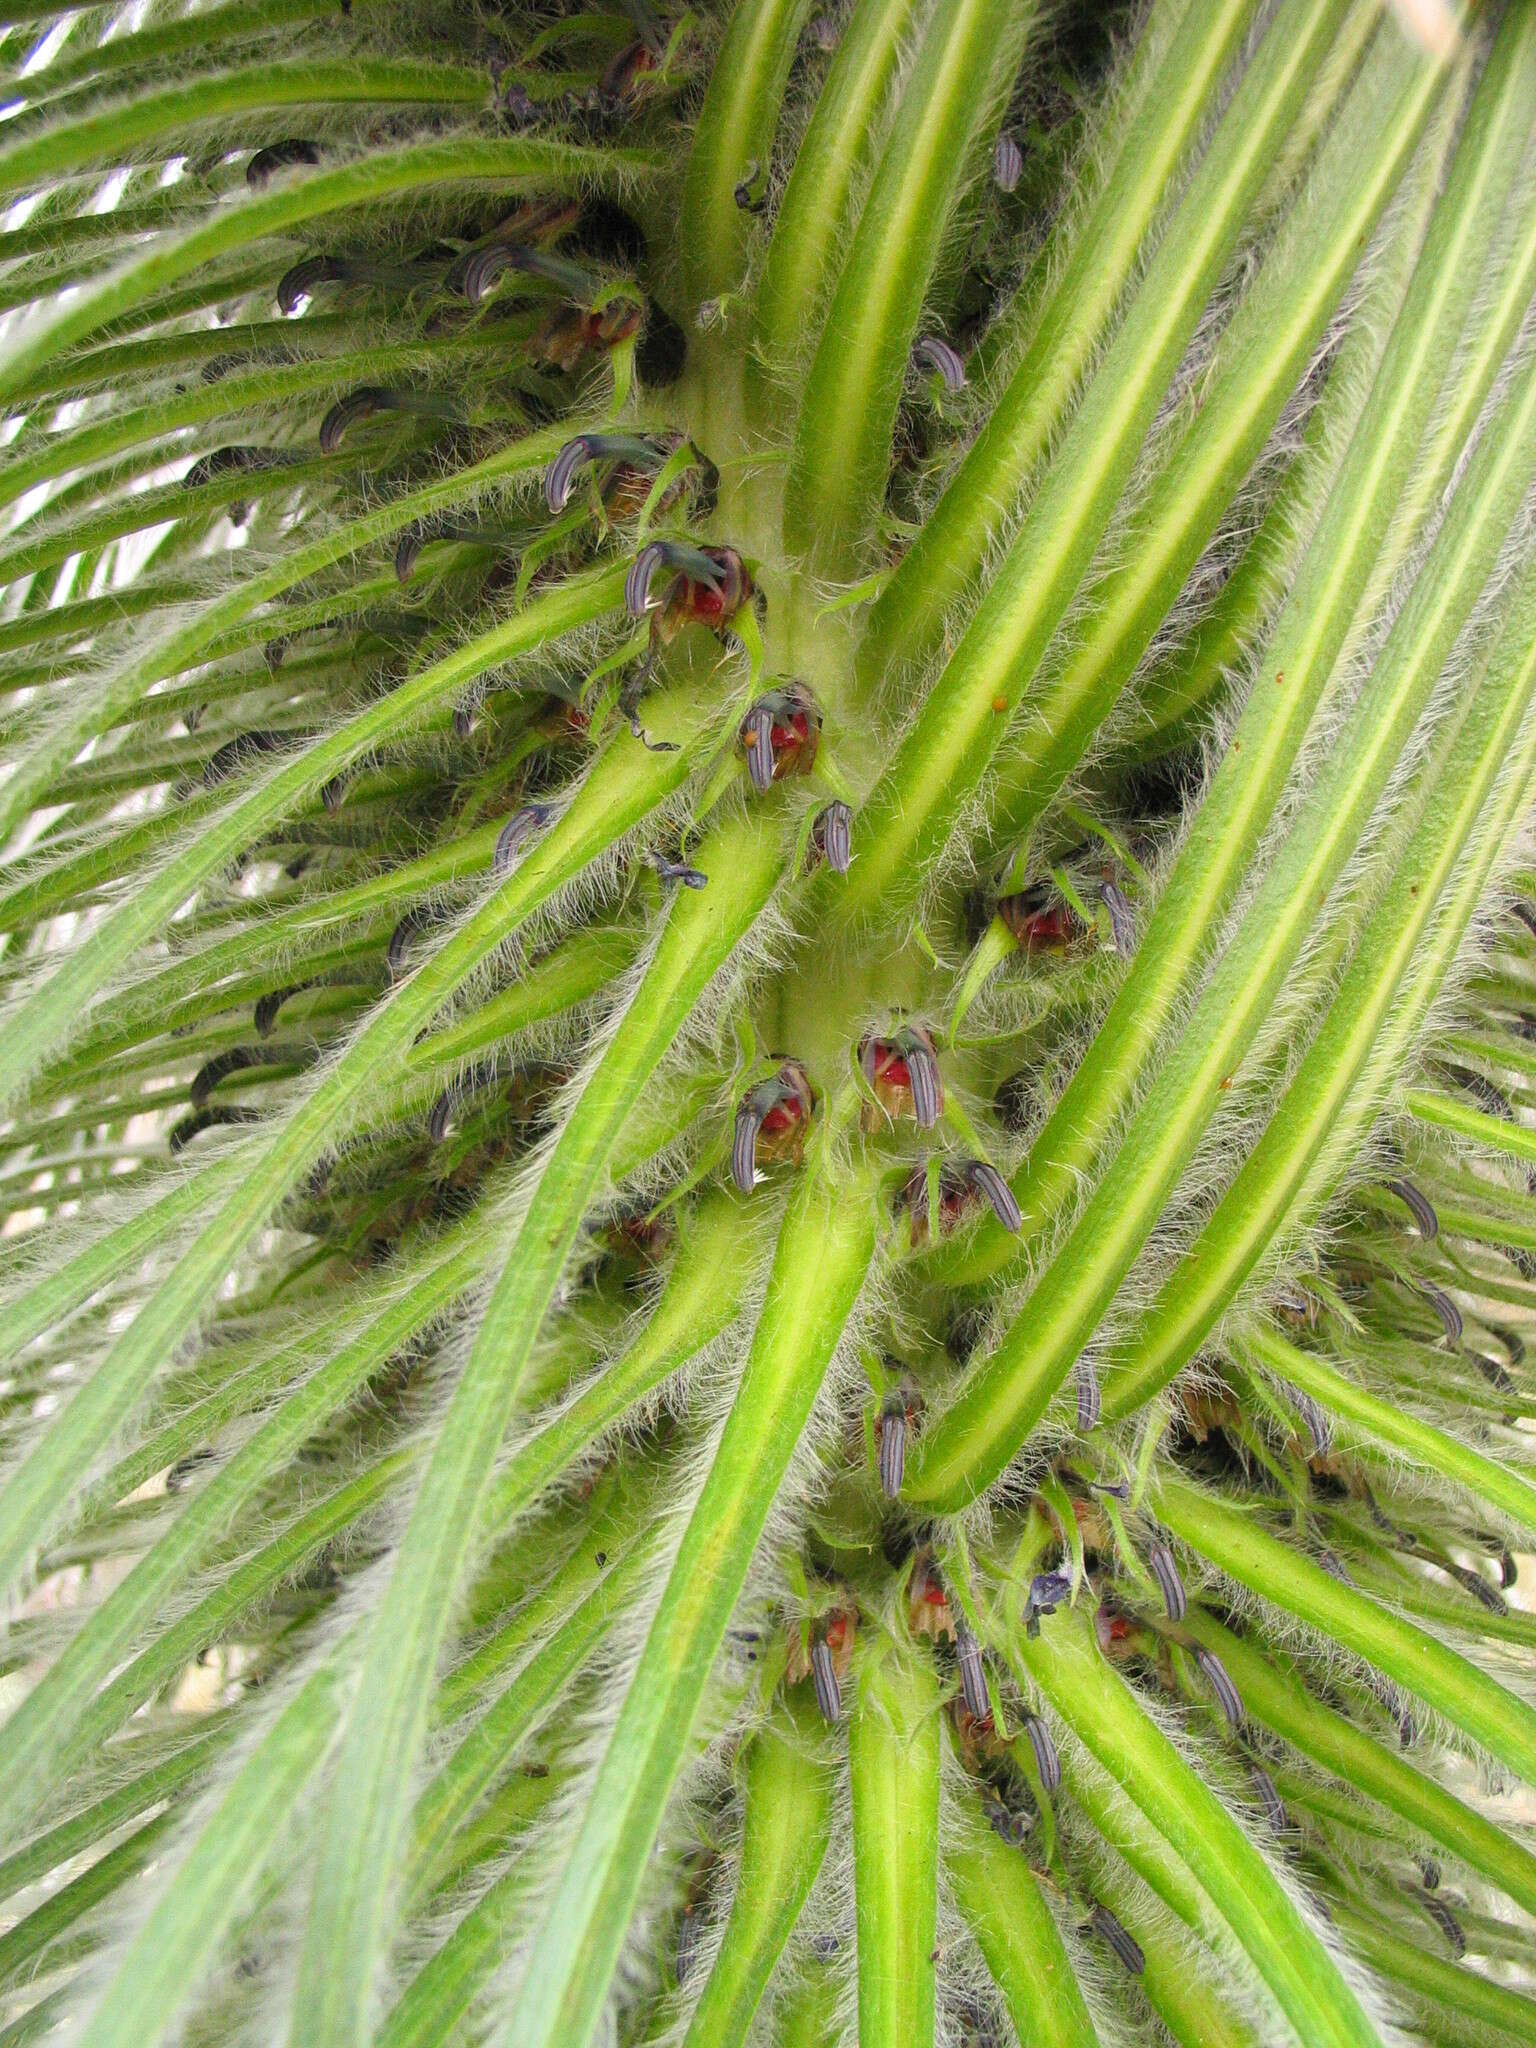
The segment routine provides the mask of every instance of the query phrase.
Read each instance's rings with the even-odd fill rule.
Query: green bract
[[[1534,2042],[1536,1341],[1536,357],[1536,3],[1457,0],[618,0],[535,8],[513,0],[18,0],[0,7],[0,764],[0,2043],[562,2048],[1254,2048]]]

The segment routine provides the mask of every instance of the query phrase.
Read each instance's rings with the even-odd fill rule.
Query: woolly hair
[[[14,1],[0,10],[9,117],[0,136],[0,1049],[0,1578],[0,2032],[6,2041],[603,2048],[1256,2048],[1536,2040],[1533,1334],[1536,1330],[1536,566],[1536,8],[1386,8],[1363,0],[708,0],[696,9],[406,0]]]

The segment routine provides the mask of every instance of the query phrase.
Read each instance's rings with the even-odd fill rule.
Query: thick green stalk
[[[190,1553],[230,1524],[250,1489],[240,1482],[254,1466],[244,1450],[205,1488],[63,1654],[6,1725],[7,1752],[22,1755],[41,1742],[55,1762],[11,1784],[5,1824],[13,1831],[61,1774],[112,1733],[162,1674],[173,1670],[215,1633],[217,1621],[195,1611],[176,1624],[103,1695],[90,1697],[117,1645],[128,1646],[138,1622],[188,1574]],[[733,1204],[723,1203],[698,1224],[679,1256],[659,1304],[623,1357],[513,1456],[490,1496],[482,1526],[487,1535],[498,1534],[611,1423],[711,1338],[722,1321],[722,1301],[735,1311],[728,1283],[742,1232]],[[354,1515],[373,1502],[372,1490],[357,1495],[356,1506],[322,1507],[317,1523],[305,1517],[238,1576],[250,1581],[219,1601],[219,1612],[234,1614],[330,1533],[342,1508]],[[396,1343],[408,1338],[447,1297],[443,1283],[462,1280],[462,1255],[444,1261],[376,1323]],[[283,1408],[253,1446],[263,1467],[276,1438],[292,1437]],[[625,1581],[616,1580],[602,1601],[585,1609],[582,1630],[604,1625]],[[480,1220],[471,1233],[475,1268],[483,1267],[494,1252],[488,1220]],[[338,1354],[337,1368],[365,1351],[381,1356],[371,1337]],[[330,1403],[312,1401],[315,1381],[297,1399],[311,1410]],[[405,1478],[410,1462],[394,1461],[395,1480]]]
[[[1397,573],[1440,503],[1498,371],[1510,352],[1536,285],[1536,225],[1519,235],[1512,250],[1500,250],[1493,292],[1487,296],[1488,278],[1474,274],[1486,255],[1487,229],[1479,233],[1479,255],[1456,278],[1462,288],[1478,285],[1478,317],[1466,332],[1454,380],[1444,386],[1443,401],[1399,485],[1390,533],[1379,551],[1355,611],[1346,643],[1351,645],[1378,612]],[[1289,576],[1286,565],[1293,551],[1290,530],[1308,487],[1303,474],[1299,491],[1287,486],[1208,613],[1189,651],[1142,686],[1144,720],[1135,712],[1126,743],[1131,753],[1159,740],[1171,745],[1191,735],[1177,723],[1212,699],[1227,674],[1241,666],[1261,616]],[[1528,220],[1532,177],[1529,162],[1505,205],[1516,221]],[[1464,185],[1465,149],[1453,169],[1451,194]],[[1521,16],[1506,17],[1504,38],[1522,34]],[[1529,82],[1531,63],[1527,55],[1521,67]],[[1486,81],[1479,89],[1485,102],[1491,87]],[[1476,106],[1469,120],[1475,134],[1478,118]],[[1528,81],[1523,89],[1527,103],[1534,88]],[[1302,510],[1303,530],[1313,522]]]
[[[859,2048],[932,2048],[935,2024],[935,1977],[941,1716],[937,1684],[928,1661],[883,1644],[869,1652],[859,1673],[857,1697],[849,1726],[849,1772],[852,1795],[854,1872],[857,1931]]]
[[[1141,103],[1025,349],[974,442],[869,615],[857,656],[859,674],[870,686],[893,664],[916,666],[931,652],[947,615],[982,571],[988,552],[1059,423],[1130,278],[1137,258],[1182,158],[1194,145],[1215,90],[1254,12],[1253,0],[1216,0],[1216,5],[1190,5],[1187,0],[1157,0],[1140,30],[1134,62],[1154,68],[1156,89],[1142,89]]]
[[[1089,1756],[1070,1747],[1061,1757],[1063,1784],[1075,1805],[1088,1817],[1097,1833],[1204,1946],[1215,1949],[1230,1941],[1217,1910],[1182,1859],[1108,1773]],[[1271,2006],[1274,2025],[1284,2023]]]
[[[1157,1482],[1156,1509],[1171,1530],[1201,1556],[1254,1593],[1358,1655],[1439,1712],[1528,1783],[1536,1783],[1536,1712],[1459,1654],[1351,1586],[1346,1585],[1262,1527],[1255,1517],[1166,1476]]]
[[[848,224],[855,181],[875,150],[881,116],[916,9],[916,0],[856,0],[798,150],[777,210],[756,296],[754,342],[763,364],[772,366],[762,383],[769,388],[774,374],[809,348],[819,331],[818,315],[839,239]]]
[[[780,1718],[767,1723],[753,1739],[742,1767],[744,1828],[737,1882],[717,1958],[689,2025],[684,2048],[741,2048],[773,1971],[817,1877],[829,1843],[833,1802],[833,1776],[821,1752],[820,1732],[803,1700],[788,1700]]]
[[[135,337],[69,353],[46,377],[16,393],[14,402],[51,399],[96,390],[128,391],[138,384],[152,386],[182,370],[214,364],[228,370],[231,359],[298,359],[332,352],[345,357],[367,346],[371,336],[376,343],[409,340],[409,333],[351,313],[321,313],[310,309],[299,325],[285,317],[237,320],[225,326]],[[120,213],[91,217],[104,232],[106,222],[123,218]],[[58,510],[52,502],[45,509],[45,517]]]
[[[773,1502],[874,1257],[878,1221],[873,1170],[860,1165],[839,1176],[818,1145],[790,1199],[751,1352],[720,1443],[693,1512],[585,1807],[583,1820],[539,1939],[519,2004],[518,2048],[586,2048],[600,2016],[648,1857],[700,1708],[709,1674]]]
[[[689,295],[694,306],[739,284],[747,255],[751,218],[736,201],[735,192],[754,160],[764,172],[771,165],[774,137],[797,39],[809,8],[809,0],[737,0],[712,73],[695,132],[682,192],[679,234]]]
[[[332,1789],[295,2000],[293,2039],[300,2048],[366,2040],[390,1918],[389,1884],[407,1819],[410,1771],[425,1735],[428,1688],[466,1563],[477,1514],[533,1348],[589,1208],[602,1190],[608,1161],[658,1065],[701,994],[763,909],[778,878],[782,859],[775,832],[751,815],[722,824],[695,857],[709,884],[702,892],[681,891],[622,1018],[585,1081],[542,1170],[444,1416],[371,1633],[361,1691],[349,1720]]]
[[[1203,308],[1229,259],[1264,176],[1299,107],[1315,63],[1332,39],[1344,10],[1341,0],[1286,0],[1249,66],[1120,327],[994,580],[953,655],[862,810],[860,858],[836,901],[849,918],[907,906],[1003,735],[1092,561]]]
[[[516,1525],[484,1569],[477,1572],[464,1606],[458,1633],[474,1645],[447,1670],[436,1690],[430,1717],[435,1726],[460,1723],[483,1709],[496,1684],[522,1663],[526,1671],[537,1671],[551,1647],[546,1639],[602,1587],[618,1562],[633,1555],[652,1535],[663,1472],[615,1470],[599,1475],[590,1493],[575,1504],[557,1498],[535,1523]],[[530,1594],[529,1580],[538,1576],[520,1553],[520,1540],[535,1536],[539,1549],[563,1558],[549,1577]]]
[[[1024,1442],[1108,1307],[1222,1100],[1223,1088],[1246,1054],[1383,791],[1497,557],[1528,483],[1536,437],[1536,364],[1523,369],[1476,454],[1420,577],[1402,607],[1391,635],[1274,861],[1090,1201],[1003,1342],[922,1441],[907,1491],[914,1501],[955,1506],[989,1484]]]
[[[1076,1973],[1039,1880],[1016,1848],[1003,1843],[976,1812],[971,1835],[946,1855],[946,1869],[956,1904],[975,1937],[1007,2008],[1019,2040],[1038,2048],[1098,2048],[1098,2040],[1078,1984]]]
[[[1377,2036],[1321,1941],[1232,1816],[1143,1710],[1133,1693],[1097,1654],[1086,1618],[1072,1612],[1051,1617],[1036,1638],[1015,1637],[1011,1653],[1087,1751],[1107,1772],[1189,1867],[1308,2048],[1381,2048]]]
[[[15,651],[53,640],[69,643],[100,638],[103,630],[128,624],[160,610],[184,606],[204,595],[205,586],[199,577],[189,575],[167,577],[159,582],[147,577],[119,591],[73,601],[44,610],[23,611],[0,626],[0,659]],[[56,650],[47,657],[61,661],[67,659],[62,650]]]
[[[889,471],[893,431],[914,338],[949,218],[974,170],[976,146],[999,95],[1007,91],[1035,10],[1035,0],[948,0],[931,15],[920,50],[903,87],[897,112],[836,286],[802,400],[786,486],[783,534],[790,551],[847,567],[880,508]]]

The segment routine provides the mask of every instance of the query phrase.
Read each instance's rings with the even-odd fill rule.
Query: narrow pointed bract
[[[900,1396],[890,1396],[882,1405],[878,1420],[879,1476],[882,1491],[887,1499],[899,1498],[905,1467],[905,1458],[908,1423],[906,1405]]]
[[[966,376],[964,364],[957,350],[941,337],[929,335],[919,338],[913,349],[913,358],[915,363],[936,373],[947,391],[953,394],[965,388]]]
[[[323,418],[319,431],[319,444],[323,453],[331,454],[337,451],[347,430],[353,425],[390,409],[394,394],[376,386],[364,386],[355,390],[334,405]]]
[[[1290,1831],[1291,1824],[1287,1810],[1272,1779],[1266,1770],[1256,1764],[1250,1764],[1250,1775],[1270,1828],[1276,1836],[1285,1837]]]
[[[1402,1200],[1409,1209],[1420,1237],[1431,1241],[1438,1236],[1439,1227],[1437,1215],[1431,1203],[1413,1183],[1402,1177],[1395,1177],[1386,1183],[1387,1187]]]
[[[632,564],[624,585],[624,601],[627,612],[634,618],[644,617],[650,606],[650,588],[655,575],[672,559],[669,543],[653,542],[642,548]]]
[[[914,1119],[920,1128],[929,1129],[937,1124],[943,1105],[943,1089],[935,1054],[930,1044],[915,1041],[906,1051]]]
[[[964,1170],[968,1183],[984,1197],[997,1221],[1005,1231],[1015,1235],[1021,1227],[1022,1219],[1016,1198],[998,1169],[985,1161],[970,1161]]]
[[[831,1650],[824,1640],[818,1639],[812,1643],[810,1651],[810,1668],[817,1705],[825,1721],[834,1725],[842,1719],[842,1693]]]
[[[1447,1292],[1437,1284],[1429,1283],[1422,1290],[1431,1307],[1441,1323],[1446,1340],[1453,1344],[1459,1344],[1464,1335],[1464,1323],[1460,1310]]]
[[[502,879],[509,873],[517,856],[535,836],[547,827],[553,814],[552,806],[534,803],[520,806],[506,822],[499,833],[493,855],[492,872],[497,879]]]
[[[1196,1660],[1211,1687],[1221,1711],[1231,1727],[1237,1729],[1243,1725],[1244,1711],[1241,1699],[1222,1661],[1215,1652],[1201,1646],[1196,1649]]]
[[[1459,1959],[1465,1956],[1467,1948],[1466,1935],[1451,1908],[1436,1894],[1421,1896],[1420,1903],[1424,1911],[1439,1929],[1455,1956]]]
[[[265,146],[253,154],[246,167],[246,183],[253,189],[263,189],[274,176],[284,171],[298,167],[313,168],[321,162],[321,150],[315,142],[301,138],[290,138],[275,144]]]
[[[1042,1785],[1047,1793],[1053,1795],[1060,1790],[1062,1773],[1059,1755],[1051,1731],[1040,1716],[1032,1714],[1026,1717],[1024,1725],[1036,1763]]]
[[[798,1159],[807,1123],[816,1103],[805,1069],[794,1060],[783,1061],[775,1073],[749,1090],[738,1105],[733,1128],[731,1152],[731,1175],[740,1192],[750,1193],[756,1181],[759,1145],[769,1157]]]
[[[440,906],[428,903],[414,906],[402,915],[391,932],[386,949],[386,961],[391,975],[397,975],[403,967],[407,951],[414,939],[444,922],[448,913]]]
[[[688,863],[653,854],[650,858],[650,863],[663,883],[679,885],[692,891],[701,891],[708,886],[708,877],[702,871]]]
[[[1097,1428],[1102,1414],[1102,1394],[1096,1366],[1090,1357],[1084,1356],[1078,1360],[1075,1370],[1076,1410],[1077,1430],[1080,1435],[1085,1435]]]
[[[1101,1904],[1094,1904],[1088,1926],[1110,1949],[1129,1974],[1140,1977],[1145,1971],[1145,1957],[1142,1950],[1114,1914]]]
[[[961,1693],[966,1708],[976,1722],[984,1722],[992,1718],[981,1647],[965,1618],[957,1612],[954,1621],[954,1629]]]
[[[909,1113],[920,1129],[933,1129],[942,1114],[944,1098],[943,1083],[933,1039],[924,1026],[903,1026],[888,1037],[869,1036],[861,1042],[859,1054],[861,1069],[877,1101],[892,1116]]]
[[[1303,1390],[1288,1383],[1283,1388],[1285,1397],[1301,1416],[1311,1438],[1313,1450],[1319,1455],[1326,1456],[1332,1445],[1332,1428],[1326,1413],[1317,1400]]]
[[[1171,1551],[1166,1543],[1160,1540],[1153,1542],[1148,1551],[1148,1562],[1162,1596],[1168,1617],[1175,1621],[1183,1621],[1187,1607],[1187,1596]]]
[[[813,826],[813,844],[832,872],[839,875],[848,874],[852,860],[852,812],[849,806],[840,800],[835,800],[818,813]]]
[[[1119,887],[1114,882],[1106,882],[1101,889],[1101,899],[1109,918],[1114,950],[1123,958],[1129,958],[1135,953],[1136,939],[1135,917],[1129,902]]]
[[[755,1158],[758,1133],[761,1127],[763,1112],[750,1095],[738,1108],[734,1122],[731,1155],[731,1173],[736,1186],[744,1193],[750,1193],[755,1185],[756,1175]]]
[[[748,768],[753,786],[759,793],[766,792],[772,785],[774,764],[772,741],[773,714],[770,707],[760,704],[751,709],[743,722],[741,734],[746,753]]]

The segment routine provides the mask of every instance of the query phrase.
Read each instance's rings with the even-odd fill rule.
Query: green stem
[[[912,20],[917,0],[856,0],[796,155],[790,176],[777,210],[756,296],[755,344],[765,364],[779,366],[806,352],[819,333],[821,304],[839,236],[847,226],[856,176],[873,155],[880,131],[880,117]],[[761,379],[766,395],[773,378]]]
[[[1124,90],[1141,102],[1121,141],[1119,153],[1070,249],[1064,267],[1024,352],[971,448],[870,613],[858,653],[858,673],[871,686],[893,662],[915,667],[932,649],[945,618],[978,576],[1017,496],[1044,453],[1134,268],[1136,256],[1208,111],[1213,94],[1254,12],[1253,0],[1217,0],[1215,5],[1159,0],[1140,27],[1135,62],[1156,80],[1151,88],[1129,79]]]
[[[259,777],[215,819],[205,821],[179,852],[160,864],[11,1014],[7,1082],[10,1092],[21,1090],[46,1057],[65,1045],[113,975],[164,926],[198,886],[380,744],[397,739],[416,722],[452,703],[463,689],[491,671],[613,611],[622,596],[623,569],[602,567],[567,579],[518,613],[471,639],[305,747],[274,772]]]
[[[286,1838],[290,1815],[321,1762],[340,1715],[333,1672],[324,1668],[307,1682],[239,1770],[123,1955],[80,2037],[93,2048],[151,2048],[173,2030],[265,1866]]]
[[[1036,0],[951,0],[931,16],[838,279],[804,392],[785,488],[784,538],[792,553],[818,555],[847,568],[881,505],[890,465],[892,437],[914,338],[950,217],[976,167],[975,149],[998,99],[1009,87],[1034,15]]]
[[[1389,638],[1255,896],[1074,1229],[999,1346],[923,1440],[906,1490],[913,1501],[957,1506],[995,1478],[1035,1426],[1119,1288],[1248,1050],[1391,776],[1464,625],[1493,568],[1527,486],[1536,439],[1536,364],[1510,386],[1505,407],[1476,453],[1422,573],[1399,613]]]
[[[1199,416],[1133,513],[1122,542],[1126,566],[1113,572],[1095,589],[1092,621],[1056,676],[1031,693],[1029,725],[1010,748],[991,807],[997,836],[1006,844],[1030,832],[1082,759],[1168,616],[1232,502],[1234,486],[1249,476],[1310,360],[1411,157],[1432,104],[1423,70],[1411,53],[1386,40],[1355,86],[1297,208],[1221,337],[1207,375]],[[1517,90],[1524,82],[1508,55],[1530,51],[1511,35],[1495,74],[1505,93],[1491,92],[1476,137],[1493,130],[1486,147],[1471,150],[1477,172],[1469,212],[1484,231],[1501,217],[1528,122]],[[1430,199],[1457,130],[1465,92],[1447,86],[1415,195]],[[1410,228],[1424,215],[1422,203],[1408,208]]]
[[[752,161],[769,167],[787,79],[810,0],[738,0],[712,71],[685,174],[678,231],[692,306],[738,285],[747,254],[751,219],[736,202],[735,191]]]
[[[833,1804],[833,1778],[821,1751],[820,1734],[803,1702],[792,1701],[754,1737],[741,1768],[745,1823],[736,1886],[716,1961],[692,2016],[684,2048],[741,2048],[772,1973],[816,1879],[829,1844]]]
[[[1274,1240],[1305,1177],[1346,1108],[1360,1116],[1359,1081],[1405,976],[1415,963],[1423,986],[1423,942],[1434,921],[1433,948],[1448,970],[1509,831],[1526,808],[1536,773],[1536,721],[1528,718],[1536,687],[1536,569],[1528,572],[1511,602],[1498,647],[1452,745],[1442,750],[1418,829],[1394,863],[1390,884],[1367,924],[1307,1055],[1238,1176],[1152,1304],[1115,1348],[1119,1368],[1105,1388],[1106,1415],[1128,1414],[1171,1380],[1194,1354]],[[1474,850],[1457,876],[1469,843]]]
[[[974,1935],[1007,2008],[1019,2040],[1041,2048],[1098,2048],[1098,2041],[1077,1980],[1076,1972],[1041,1884],[1018,1849],[1002,1843],[976,1810],[968,1816],[971,1826],[963,1844],[947,1852],[946,1868],[956,1905]]]
[[[925,1658],[881,1644],[863,1661],[849,1732],[849,1771],[852,1796],[854,1876],[857,1926],[859,2048],[931,2048],[934,2039],[941,1709],[932,1667]]]
[[[1248,1712],[1323,1770],[1374,1801],[1479,1872],[1525,1910],[1536,1914],[1536,1858],[1502,1827],[1461,1800],[1308,1691],[1290,1662],[1229,1631],[1199,1607],[1191,1607],[1185,1625],[1195,1640],[1222,1657]]]
[[[518,2010],[523,2048],[585,2048],[598,2021],[650,1852],[703,1699],[711,1669],[771,1508],[875,1254],[877,1173],[861,1166],[840,1182],[818,1147],[791,1196],[752,1349],[727,1423],[690,1520],[585,1807],[583,1820],[535,1949]]]

